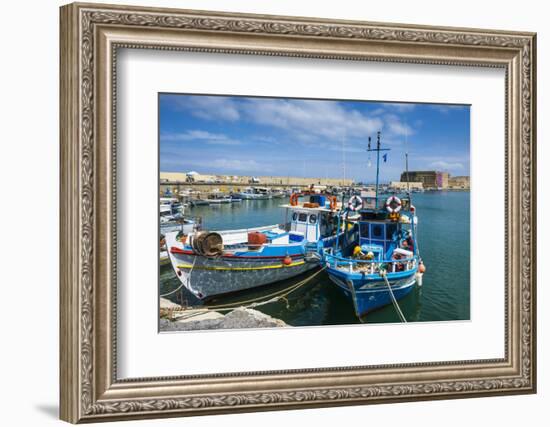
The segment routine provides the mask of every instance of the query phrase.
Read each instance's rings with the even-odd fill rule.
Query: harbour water
[[[407,321],[435,321],[466,320],[470,319],[470,193],[458,191],[435,191],[412,194],[419,219],[418,236],[418,246],[427,270],[423,278],[423,285],[398,302]],[[351,324],[360,322],[355,315],[352,302],[341,294],[323,271],[306,285],[289,295],[287,299],[260,306],[256,309],[294,326]],[[202,217],[204,229],[213,230],[245,228],[285,222],[285,210],[279,206],[288,202],[288,199],[244,200],[238,203],[190,207],[185,211],[188,215]],[[223,304],[257,298],[286,288],[310,275],[311,271],[304,276],[244,293],[218,299],[210,304]],[[400,322],[394,306],[388,305],[367,315],[361,322],[368,323]],[[165,293],[177,288],[180,283],[169,264],[160,269],[160,294]],[[181,302],[181,298],[190,305],[201,304],[184,289],[183,294],[170,297],[173,301]]]

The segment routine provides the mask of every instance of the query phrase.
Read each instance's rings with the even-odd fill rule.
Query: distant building
[[[435,189],[439,188],[444,189],[448,188],[449,184],[449,173],[445,172],[433,171],[410,171],[408,172],[402,172],[400,180],[402,182],[418,182],[422,183],[424,189]]]
[[[391,181],[389,187],[390,189],[404,191],[402,190],[407,190],[408,187],[411,190],[422,190],[424,187],[422,182],[411,182],[407,183],[406,181]]]
[[[449,188],[456,189],[470,189],[470,177],[468,176],[457,176],[455,177],[449,177]]]

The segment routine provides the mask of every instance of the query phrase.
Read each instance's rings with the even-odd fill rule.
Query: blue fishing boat
[[[352,300],[356,314],[360,319],[373,310],[393,303],[402,321],[406,321],[397,301],[410,293],[416,284],[420,285],[425,268],[420,257],[417,241],[417,230],[418,220],[416,210],[412,203],[410,193],[381,196],[378,191],[380,152],[389,150],[380,147],[380,132],[376,148],[371,148],[369,139],[368,151],[376,152],[377,160],[376,186],[374,192],[365,192],[358,196],[354,196],[349,200],[347,210],[338,217],[340,223],[346,223],[347,232],[337,238],[332,247],[326,247],[322,250],[323,258],[329,277],[344,294]],[[359,212],[360,218],[352,223],[346,220],[350,212]]]

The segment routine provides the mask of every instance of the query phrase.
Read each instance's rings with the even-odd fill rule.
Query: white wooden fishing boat
[[[282,206],[286,209],[288,221],[284,224],[233,230],[195,232],[188,235],[174,232],[166,234],[166,241],[168,252],[173,269],[183,285],[199,299],[206,299],[219,295],[259,287],[294,277],[319,266],[319,246],[328,245],[337,234],[336,223],[336,212],[339,208],[333,200],[320,204],[310,203],[298,204],[293,201],[291,204]]]

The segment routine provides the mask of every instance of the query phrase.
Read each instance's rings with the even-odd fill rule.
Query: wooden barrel
[[[223,241],[222,237],[219,233],[213,232],[204,231],[200,231],[194,235],[191,241],[191,245],[193,252],[198,255],[210,257],[218,256],[223,253]]]
[[[203,237],[201,242],[203,255],[209,257],[220,256],[223,252],[223,241],[222,237],[219,233],[213,232],[209,232]]]

